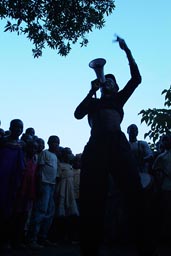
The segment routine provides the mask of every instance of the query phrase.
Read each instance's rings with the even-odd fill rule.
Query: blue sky
[[[61,146],[69,147],[73,150],[74,154],[82,152],[83,149],[89,138],[90,132],[86,117],[81,120],[76,120],[73,115],[74,111],[77,106],[87,94],[90,88],[90,81],[96,78],[95,72],[88,67],[89,62],[96,58],[106,58],[106,63],[104,69],[104,73],[114,73],[121,90],[130,77],[128,61],[124,52],[119,48],[118,44],[112,42],[115,33],[124,38],[128,45],[139,67],[142,77],[142,82],[124,107],[124,119],[121,125],[123,131],[126,135],[127,126],[133,123],[137,124],[139,128],[139,139],[144,139],[144,133],[149,129],[145,124],[141,124],[141,116],[137,114],[143,109],[164,107],[164,96],[161,95],[162,90],[169,87],[171,83],[171,21],[170,16],[171,4],[170,0],[149,0],[142,1],[132,0],[128,1],[120,0],[115,0],[116,7],[112,15],[106,18],[106,26],[100,30],[94,30],[88,36],[89,42],[88,46],[84,48],[80,48],[79,44],[74,45],[70,53],[67,57],[62,57],[54,51],[47,48],[44,50],[42,58],[34,59],[32,52],[32,44],[23,36],[18,36],[15,34],[3,32],[3,23],[1,20],[1,30],[0,34],[1,48],[0,47],[1,59],[0,96],[0,113],[1,127],[8,131],[10,121],[15,118],[19,118],[23,120],[24,124],[24,130],[28,127],[35,127],[36,135],[45,139],[46,147],[48,137],[55,134],[59,136],[61,141]]]

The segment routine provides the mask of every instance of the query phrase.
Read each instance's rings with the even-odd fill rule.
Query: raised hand
[[[116,39],[112,41],[114,42],[118,42],[121,49],[125,51],[128,49],[127,45],[124,39],[120,37],[116,34],[115,33]]]
[[[98,79],[94,79],[96,80],[91,81],[91,90],[95,93],[100,87],[100,83]]]

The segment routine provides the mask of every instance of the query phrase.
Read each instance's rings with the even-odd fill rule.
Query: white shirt
[[[44,182],[52,184],[56,184],[56,177],[58,177],[58,160],[56,154],[51,152],[48,149],[41,151],[38,163],[39,167],[39,170],[41,174],[42,182]]]
[[[134,142],[130,142],[131,149],[136,159],[139,169],[140,172],[148,172],[147,166],[145,160],[146,158],[154,156],[153,155],[153,153],[150,147],[146,141],[140,140],[138,140]]]

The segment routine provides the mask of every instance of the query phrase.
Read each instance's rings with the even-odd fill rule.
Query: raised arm
[[[141,83],[141,76],[137,65],[133,57],[131,52],[126,43],[124,39],[123,39],[118,36],[117,37],[116,41],[119,43],[120,48],[124,51],[125,51],[130,66],[131,80],[133,80],[136,85],[137,83],[137,85]]]

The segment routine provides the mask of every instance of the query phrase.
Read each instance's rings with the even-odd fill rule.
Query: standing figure
[[[79,212],[76,201],[74,187],[74,175],[73,168],[71,162],[72,156],[70,148],[66,147],[62,148],[61,157],[59,168],[60,172],[56,195],[56,213],[59,223],[56,228],[58,231],[62,241],[66,241],[70,242],[74,240],[76,225],[75,227],[77,216],[79,216]]]
[[[39,156],[38,161],[38,166],[37,173],[38,171],[37,184],[37,195],[34,202],[32,210],[32,215],[30,221],[30,229],[28,233],[28,239],[30,243],[30,247],[34,249],[39,248],[43,246],[52,245],[48,239],[48,234],[54,217],[55,211],[54,193],[55,191],[56,182],[58,175],[58,162],[57,153],[60,142],[59,137],[55,135],[51,135],[48,140],[48,144],[49,148],[42,151]]]
[[[156,233],[157,235],[157,227],[156,223],[158,216],[158,199],[157,186],[154,175],[153,176],[152,166],[154,158],[154,154],[149,145],[145,140],[138,140],[137,135],[138,137],[138,129],[137,125],[133,124],[132,124],[128,126],[127,131],[129,138],[129,142],[136,162],[140,177],[141,177],[141,182],[144,189],[143,191],[144,199],[144,220],[145,218],[146,219],[146,224],[148,227],[148,235],[154,238],[155,239],[157,238]],[[146,218],[145,217],[145,213],[146,214]]]
[[[154,161],[153,165],[152,167],[155,174],[160,180],[158,207],[159,217],[160,236],[159,236],[163,243],[164,242],[170,244],[171,228],[171,218],[170,220],[171,212],[171,161],[171,134],[169,133],[170,134],[166,134],[161,137],[162,148],[165,150],[159,154],[158,155]]]
[[[35,140],[31,139],[33,140],[28,141],[25,146],[25,167],[22,179],[20,188],[17,194],[15,208],[15,217],[14,222],[15,232],[14,243],[15,247],[23,247],[26,240],[25,240],[29,224],[30,216],[32,209],[33,203],[36,197],[36,183],[37,161],[37,152],[38,144]]]
[[[151,167],[153,159],[153,153],[148,143],[144,140],[139,140],[137,139],[138,133],[138,129],[137,125],[133,124],[132,124],[128,126],[127,131],[129,137],[129,141],[130,145],[135,157],[135,161],[137,162],[137,167],[138,165],[139,172],[148,173],[151,171]]]
[[[20,135],[22,134],[23,130],[23,124],[22,120],[18,119],[11,120],[9,129],[10,133],[8,136],[4,136],[0,141],[0,228],[0,232],[1,238],[0,245],[7,247],[8,243],[10,246],[13,245],[14,235],[14,220],[15,210],[14,212],[16,198],[18,191],[20,188],[24,170],[25,168],[24,158],[23,143],[20,139]]]
[[[147,253],[143,254],[144,240],[140,238],[143,236],[141,212],[142,206],[142,189],[139,175],[135,164],[133,160],[132,152],[128,141],[121,129],[121,124],[124,114],[123,107],[134,91],[141,82],[141,76],[137,65],[132,55],[130,50],[124,40],[117,36],[117,41],[121,49],[125,52],[129,62],[131,77],[123,89],[119,91],[119,87],[113,74],[105,75],[105,83],[100,83],[98,79],[91,82],[92,87],[83,101],[79,104],[74,113],[75,119],[83,119],[87,114],[91,131],[91,135],[89,140],[84,149],[82,156],[80,179],[80,243],[81,255],[86,256],[91,252],[94,256],[98,254],[100,246],[103,242],[104,228],[104,218],[108,176],[110,173],[123,196],[125,205],[125,209],[127,209],[132,230],[136,231],[133,241],[138,247],[141,254],[147,256]],[[92,97],[100,87],[101,94],[100,98]]]

